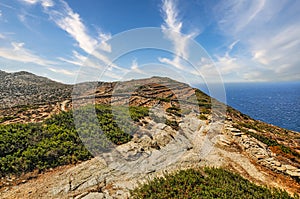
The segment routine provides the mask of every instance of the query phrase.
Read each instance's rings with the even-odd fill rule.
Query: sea
[[[230,106],[255,119],[263,121],[283,128],[295,131],[300,132],[300,82],[279,82],[273,83],[228,83],[224,84],[226,95],[226,99],[218,99],[226,103]],[[208,94],[209,93],[206,87],[202,85],[197,85],[198,88]]]

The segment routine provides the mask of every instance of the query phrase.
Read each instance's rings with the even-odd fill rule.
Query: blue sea
[[[296,131],[300,132],[300,82],[292,82],[286,83],[231,83],[225,84],[226,96],[226,103],[236,109],[246,114],[255,119],[263,121],[277,126]],[[206,88],[202,86],[196,86],[200,89],[207,93],[208,93]]]

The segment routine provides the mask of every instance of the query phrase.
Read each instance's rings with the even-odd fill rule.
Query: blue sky
[[[113,67],[109,68],[105,80],[119,80],[125,77],[135,78],[159,74],[160,66],[172,71],[178,75],[183,74],[185,78],[190,78],[192,82],[197,82],[198,73],[205,77],[218,72],[224,82],[271,81],[300,81],[300,0],[228,0],[216,1],[196,0],[192,1],[176,0],[83,0],[1,0],[0,5],[0,70],[11,72],[24,70],[56,80],[67,83],[74,83],[79,72],[105,71],[108,62],[113,62]],[[131,41],[118,42],[118,46],[113,46],[111,42],[117,34],[133,29],[146,27],[156,27],[161,29],[164,39],[172,45],[170,52],[152,49],[145,49],[128,53],[117,60],[111,60],[109,54]],[[194,71],[183,58],[189,60],[193,53],[190,49],[190,40],[194,40],[202,46],[209,56],[199,56],[198,72]],[[81,81],[95,80],[91,75],[86,75]]]

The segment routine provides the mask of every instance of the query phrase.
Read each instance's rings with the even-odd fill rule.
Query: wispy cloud
[[[0,6],[11,9],[15,9],[15,8],[7,4],[5,4],[1,2],[0,1]]]
[[[131,68],[133,70],[138,70],[139,67],[138,66],[137,59],[135,59],[132,61]]]
[[[112,77],[118,77],[113,70],[112,72],[112,68],[120,72],[126,70],[112,63],[112,62],[107,54],[111,52],[111,46],[107,42],[111,37],[110,33],[103,33],[98,27],[97,32],[98,32],[97,36],[93,36],[89,33],[88,29],[81,18],[79,14],[73,11],[66,2],[60,1],[62,5],[60,6],[58,11],[56,8],[46,8],[45,11],[50,17],[51,20],[55,22],[58,27],[65,31],[76,41],[79,48],[89,55],[89,57],[80,54],[76,51],[73,51],[73,57],[70,59],[61,58],[59,59],[70,63],[75,64],[81,66],[94,68],[98,70],[104,70],[108,66],[110,66],[107,71],[110,71]],[[97,60],[92,59],[96,58]]]
[[[44,12],[48,15],[50,20],[54,22],[59,28],[63,30],[74,40],[76,44],[75,46],[80,49],[81,53],[79,53],[77,49],[72,51],[72,56],[68,58],[64,57],[58,57],[59,60],[67,63],[79,66],[93,68],[99,70],[104,70],[107,65],[109,65],[113,68],[117,70],[122,70],[122,68],[117,66],[111,62],[110,58],[105,54],[111,52],[111,46],[107,42],[111,37],[110,33],[105,33],[96,27],[97,31],[97,34],[91,34],[80,15],[72,10],[68,3],[62,0],[55,2],[55,4],[50,0],[21,0],[24,2],[32,5],[37,4],[41,4]],[[111,76],[118,77],[109,69]]]
[[[88,29],[85,25],[79,14],[73,11],[66,2],[60,0],[61,6],[55,8],[51,6],[45,7],[45,11],[50,17],[50,19],[54,21],[57,26],[68,33],[77,43],[80,48],[89,54],[93,52],[96,48],[96,47],[101,49],[105,51],[109,51],[110,49],[109,45],[105,42],[110,38],[110,34],[106,34],[102,32],[98,32],[98,38],[95,38],[89,34]]]
[[[226,54],[222,57],[217,58],[221,71],[229,71],[230,67],[238,71],[240,80],[247,80],[251,78],[259,80],[270,81],[277,80],[300,80],[300,70],[299,66],[300,62],[300,41],[299,37],[300,33],[300,17],[299,10],[300,2],[287,0],[285,1],[275,1],[266,0],[242,1],[234,0],[232,1],[222,1],[215,9],[215,13],[220,29],[228,40],[238,40],[238,43],[233,43],[232,47],[238,44],[242,45],[243,49],[235,52],[230,55]]]
[[[79,14],[73,11],[70,7],[65,1],[61,0],[55,4],[52,0],[21,0],[28,4],[32,4],[32,5],[40,3],[43,7],[45,13],[49,15],[50,19],[60,28],[66,32],[70,36],[75,40],[79,48],[81,48],[85,53],[91,54],[96,48],[108,52],[111,50],[109,45],[105,42],[112,37],[110,34],[106,34],[98,29],[98,37],[94,37],[89,34],[88,28],[87,28]]]
[[[219,26],[226,32],[230,34],[235,34],[242,31],[245,28],[251,23],[256,20],[256,18],[259,14],[264,8],[266,0],[241,1],[239,0],[233,0],[227,1],[229,0],[225,1],[220,1],[220,3],[216,6],[215,10],[216,18],[217,16]]]
[[[181,57],[186,58],[188,58],[188,44],[189,40],[197,35],[198,34],[194,31],[187,34],[183,34],[182,31],[183,22],[181,20],[179,16],[179,12],[176,6],[176,2],[172,0],[163,0],[162,2],[162,6],[161,10],[164,21],[164,23],[161,27],[166,37],[171,41],[172,41],[174,48],[174,57],[172,60],[167,58],[159,58],[159,61],[173,66],[179,69],[184,69],[184,67],[181,62]]]
[[[170,29],[176,32],[180,33],[182,28],[182,23],[179,18],[179,14],[176,6],[174,1],[172,0],[163,0],[162,5],[162,12],[164,19],[165,24],[163,25],[162,26],[163,29]]]
[[[51,65],[56,64],[55,62],[45,59],[39,56],[35,53],[24,47],[25,44],[23,43],[11,42],[11,46],[9,47],[4,47],[0,48],[0,57],[2,57],[6,59],[22,62],[27,63],[33,63],[44,66],[48,66]]]
[[[76,72],[71,71],[63,69],[50,67],[48,69],[53,72],[66,75],[71,76],[75,76],[76,74]]]
[[[39,2],[39,0],[20,0],[22,1],[29,4],[35,4]]]
[[[78,51],[73,50],[72,53],[73,54],[71,58],[58,57],[58,59],[64,62],[65,62],[79,66],[83,66],[84,62],[86,61],[87,57],[82,55],[77,52]]]
[[[27,4],[33,5],[39,3],[45,8],[49,7],[53,7],[55,5],[53,1],[51,0],[21,0],[19,1],[23,2]]]
[[[63,1],[63,6],[59,13],[55,10],[48,10],[46,11],[54,22],[62,29],[66,31],[78,44],[78,46],[86,52],[91,54],[96,47],[98,43],[96,39],[93,38],[88,35],[87,30],[81,19],[79,14],[73,12],[71,8],[64,2]]]

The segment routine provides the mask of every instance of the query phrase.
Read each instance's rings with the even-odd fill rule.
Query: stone
[[[267,156],[260,154],[256,154],[255,157],[259,160],[263,159]]]
[[[242,134],[241,137],[243,139],[248,139],[248,135]]]
[[[202,126],[206,125],[205,124],[205,122],[200,120],[201,119],[195,118],[197,117],[192,117],[188,115],[188,117],[187,115],[184,119],[184,122],[180,125],[186,125],[191,132],[193,132],[198,131],[201,127]]]
[[[293,177],[300,177],[300,173],[299,172],[295,172],[288,170],[287,169],[286,173]]]
[[[152,140],[149,136],[145,135],[144,134],[140,140],[140,145],[143,147],[148,147],[152,145]]]
[[[246,149],[250,148],[250,143],[248,142],[244,143],[243,144],[243,145],[245,148]]]
[[[167,127],[167,125],[162,123],[158,123],[157,126],[156,124],[154,128],[162,130],[166,127]]]
[[[270,162],[276,161],[273,159],[275,158],[270,157],[272,158],[266,158],[265,161]]]
[[[253,133],[257,133],[257,131],[253,129],[248,129],[249,132]]]
[[[116,195],[120,195],[120,196],[125,194],[126,193],[122,190],[117,190],[116,193]]]
[[[271,162],[271,163],[278,167],[282,166],[280,165],[282,164],[278,161],[275,161]]]
[[[291,165],[283,165],[286,169],[287,170],[294,171],[298,169],[298,168],[295,167]]]
[[[281,172],[286,171],[286,168],[282,166],[280,167],[276,167],[275,169],[279,171],[283,171]]]
[[[157,131],[153,137],[153,141],[154,139],[155,141],[156,142],[158,146],[162,147],[167,145],[170,141],[172,139],[170,135],[167,132],[163,131],[158,131],[158,133]]]
[[[233,133],[234,136],[240,136],[244,134],[244,133],[239,132],[237,133]]]
[[[228,146],[232,143],[231,142],[228,138],[223,135],[218,135],[217,138],[218,140],[217,141],[219,144]]]
[[[239,129],[235,128],[228,128],[226,129],[232,132],[237,132],[237,133],[241,132]]]

